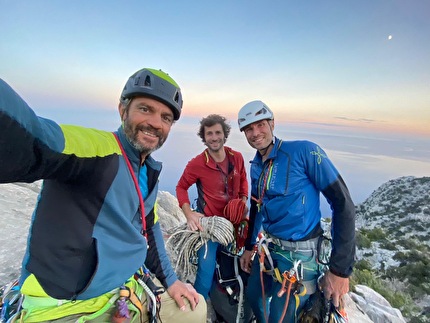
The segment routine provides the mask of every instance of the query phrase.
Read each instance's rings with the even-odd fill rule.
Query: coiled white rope
[[[210,217],[203,217],[199,220],[204,231],[192,231],[187,228],[187,224],[184,224],[170,230],[171,234],[166,243],[177,256],[175,271],[179,268],[183,269],[183,273],[186,277],[192,273],[193,269],[191,265],[190,259],[197,259],[197,252],[201,247],[206,246],[208,239],[219,243],[225,246],[234,241],[234,228],[232,223],[228,220],[219,216],[212,216]]]

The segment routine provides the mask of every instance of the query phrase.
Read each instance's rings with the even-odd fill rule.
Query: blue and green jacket
[[[250,175],[251,179],[251,199],[249,236],[246,242],[246,249],[251,250],[256,240],[259,231],[262,227],[265,232],[282,240],[295,241],[306,240],[320,235],[322,231],[320,225],[321,216],[320,207],[320,192],[325,196],[332,210],[332,231],[333,245],[330,263],[330,270],[340,276],[347,277],[352,273],[355,251],[355,208],[345,183],[337,170],[322,149],[314,143],[307,141],[285,141],[275,138],[274,146],[264,163],[258,151],[251,163]]]
[[[71,125],[59,125],[53,121],[37,116],[16,92],[0,78],[0,183],[44,181],[32,218],[26,252],[22,265],[21,284],[31,281],[33,286],[38,285],[49,296],[59,299],[87,299],[99,296],[120,286],[144,264],[155,274],[165,287],[169,287],[177,279],[166,253],[160,225],[157,221],[156,201],[161,164],[149,156],[146,160],[148,182],[142,184],[148,186],[148,195],[144,202],[148,240],[141,234],[142,226],[138,194],[123,155],[113,133]],[[116,133],[138,179],[141,166],[139,152],[131,146],[120,126]]]

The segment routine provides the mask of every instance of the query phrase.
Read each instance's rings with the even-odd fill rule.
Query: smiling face
[[[254,148],[260,151],[265,149],[269,146],[273,139],[273,135],[274,121],[272,120],[262,120],[253,123],[245,127],[243,131],[249,144]]]
[[[225,140],[225,135],[221,123],[220,125],[219,123],[209,127],[207,126],[204,127],[204,141],[209,150],[213,152],[217,152],[220,151],[223,147]]]
[[[154,99],[143,97],[138,97],[132,99],[128,106],[121,103],[119,105],[119,111],[123,124],[125,134],[131,144],[140,152],[143,159],[151,153],[161,147],[167,138],[174,120],[174,116],[172,110],[166,105]]]

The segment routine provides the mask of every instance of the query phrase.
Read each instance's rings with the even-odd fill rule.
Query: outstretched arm
[[[20,96],[6,83],[0,79],[0,164],[2,165],[0,169],[0,182],[4,183],[11,182],[22,181],[31,182],[48,176],[55,171],[56,166],[53,162],[63,149],[64,145],[64,138],[60,127],[52,121],[37,116],[34,112]]]

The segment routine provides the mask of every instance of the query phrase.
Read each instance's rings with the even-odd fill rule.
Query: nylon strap
[[[142,225],[142,233],[145,237],[147,241],[146,222],[145,211],[144,207],[144,203],[141,191],[139,185],[138,181],[135,175],[128,157],[126,154],[124,149],[116,133],[113,133],[114,136],[121,150],[121,152],[126,162],[128,168],[133,180],[139,199]]]

